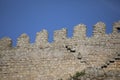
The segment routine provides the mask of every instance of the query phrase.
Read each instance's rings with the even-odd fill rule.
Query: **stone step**
[[[109,66],[105,65],[103,65],[101,66],[102,70],[103,68],[107,68]]]
[[[120,60],[120,56],[118,56],[113,59],[117,60]]]
[[[112,68],[119,67],[120,65],[119,63],[118,66],[116,61],[109,60],[111,61],[106,62],[105,64],[100,67],[103,68]]]
[[[120,65],[116,65],[116,63],[113,63],[107,66],[102,66],[102,68],[104,68],[106,70],[114,70],[119,69],[120,71]]]
[[[106,64],[101,65],[101,67],[100,68],[105,70],[106,71],[113,70],[117,70],[115,69],[120,70],[120,54],[118,54],[114,57],[110,58],[107,59],[109,60],[104,63]]]
[[[115,59],[113,59],[109,60],[110,63],[114,63],[115,61]]]

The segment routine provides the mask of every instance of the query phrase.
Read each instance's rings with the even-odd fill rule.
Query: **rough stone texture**
[[[54,41],[57,42],[65,40],[67,37],[67,31],[64,27],[62,30],[58,30],[54,31]]]
[[[12,46],[12,41],[9,37],[5,37],[1,39],[0,40],[0,50],[10,49]]]
[[[24,48],[24,47],[28,47],[30,43],[29,42],[29,36],[28,38],[27,34],[23,33],[17,40],[18,40],[17,43],[17,47]]]
[[[98,37],[100,37],[101,35],[101,37],[105,35],[105,29],[106,25],[102,22],[98,22],[98,23],[94,25],[94,27],[93,36]]]
[[[45,30],[40,31],[42,32],[37,32],[36,36],[35,45],[41,48],[44,48],[48,46],[48,32]]]
[[[73,38],[67,38],[67,31],[66,29],[58,30],[54,32],[54,42],[49,44],[48,39],[48,34],[46,30],[37,33],[35,42],[34,44],[30,44],[29,42],[29,38],[26,34],[22,34],[18,39],[17,45],[16,47],[12,47],[12,40],[9,38],[4,38],[0,39],[0,80],[59,80],[61,79],[66,80],[71,76],[75,74],[76,72],[85,70],[86,75],[82,77],[79,78],[82,80],[119,80],[120,78],[120,35],[119,31],[120,25],[120,21],[113,24],[113,33],[109,34],[105,34],[105,24],[101,22],[97,23],[94,28],[93,35],[91,38],[86,37],[86,27],[84,24],[80,24],[74,28]]]
[[[85,39],[86,37],[86,25],[82,24],[80,24],[76,26],[75,25],[73,37],[76,39],[78,38],[79,39]]]

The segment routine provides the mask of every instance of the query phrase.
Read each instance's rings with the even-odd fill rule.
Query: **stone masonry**
[[[106,27],[105,29],[106,25],[102,22],[98,22],[98,23],[94,25],[93,36],[89,38],[89,37],[86,36],[86,25],[82,24],[75,26],[73,36],[72,38],[67,38],[67,29],[63,28],[62,30],[56,30],[54,33],[54,41],[51,43],[48,42],[48,32],[45,30],[38,32],[37,31],[35,43],[34,44],[30,44],[28,35],[24,33],[17,40],[17,45],[16,47],[12,47],[12,41],[9,37],[5,37],[1,39],[0,40],[0,80],[59,80],[61,79],[66,80],[77,72],[79,71],[80,72],[84,70],[86,71],[86,74],[93,74],[94,71],[94,75],[104,75],[109,73],[109,75],[114,74],[114,77],[117,77],[116,80],[120,80],[120,21],[113,23],[113,31],[110,35],[105,33]],[[94,69],[91,71],[89,70]],[[115,72],[117,73],[112,73]]]

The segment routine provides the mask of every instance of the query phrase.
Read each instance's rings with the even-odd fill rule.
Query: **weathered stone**
[[[1,39],[0,40],[0,50],[8,49],[12,47],[12,41],[9,37],[5,37]]]
[[[67,38],[67,31],[66,29],[58,30],[54,32],[54,42],[50,43],[48,41],[48,34],[46,30],[37,33],[36,36],[35,43],[31,44],[29,42],[29,38],[26,34],[22,34],[18,39],[17,43],[17,47],[12,47],[12,40],[9,38],[4,38],[0,39],[0,80],[54,80],[61,79],[66,80],[72,76],[77,72],[85,71],[85,75],[79,74],[77,75],[83,75],[79,77],[82,80],[111,80],[119,79],[120,77],[120,54],[120,34],[118,31],[119,25],[120,27],[120,22],[118,22],[114,23],[113,28],[113,33],[109,34],[105,34],[105,24],[101,22],[100,22],[95,25],[93,33],[93,37],[87,38],[86,35],[86,26],[82,24],[79,25],[74,28],[73,38]]]

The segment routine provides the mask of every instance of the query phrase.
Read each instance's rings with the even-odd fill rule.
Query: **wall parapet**
[[[47,44],[48,42],[48,34],[47,30],[43,29],[42,31],[36,33],[36,37],[35,44],[37,46],[41,46],[41,47]]]
[[[63,28],[64,29],[54,31],[54,40],[55,42],[62,41],[66,39],[67,39],[67,29]]]
[[[86,25],[82,24],[80,24],[74,27],[73,38],[77,38],[76,39],[78,38],[81,39],[85,39],[86,37]]]
[[[0,80],[62,80],[60,79],[66,80],[71,79],[68,77],[72,77],[77,72],[82,72],[84,71],[90,77],[87,77],[87,79],[93,79],[93,78],[97,79],[98,76],[101,76],[108,75],[107,80],[109,76],[111,76],[111,71],[111,70],[118,71],[117,73],[113,72],[116,74],[111,77],[114,77],[119,76],[120,65],[118,65],[120,62],[120,34],[116,29],[119,28],[120,22],[114,24],[113,28],[115,29],[112,34],[105,34],[105,24],[101,22],[95,25],[93,37],[86,37],[86,27],[84,24],[80,24],[76,26],[75,25],[73,36],[72,38],[67,38],[67,30],[64,28],[60,30],[56,30],[54,33],[54,42],[49,44],[48,39],[48,34],[47,30],[43,30],[39,32],[36,33],[36,36],[35,43],[31,44],[29,42],[29,36],[25,33],[21,35],[18,38],[17,45],[18,46],[14,48],[10,47],[12,46],[12,40],[8,37],[0,39]],[[86,74],[84,78],[84,76],[81,78],[86,79]],[[106,73],[109,72],[110,72],[110,73]],[[90,75],[89,74],[93,73]],[[107,76],[103,77],[104,78]]]
[[[22,47],[20,48],[28,47],[30,43],[29,36],[27,34],[23,33],[24,34],[21,34],[19,38],[17,40],[17,47]]]
[[[1,39],[0,40],[0,50],[8,49],[12,47],[12,41],[9,37],[5,37]]]
[[[105,35],[106,25],[102,22],[98,22],[98,23],[94,25],[93,36],[96,37],[101,37]]]
[[[64,29],[54,31],[54,39],[53,44],[54,42],[58,44],[54,44],[57,45],[58,45],[58,46],[63,43],[65,44],[70,43],[74,44],[75,43],[80,42],[86,44],[86,43],[95,42],[98,44],[99,43],[101,44],[115,38],[120,38],[120,21],[116,22],[113,25],[113,32],[110,34],[105,34],[107,33],[105,31],[106,27],[105,23],[101,22],[99,22],[94,25],[93,36],[93,37],[88,38],[86,35],[86,25],[82,24],[80,24],[74,27],[73,37],[71,38],[67,38],[67,30],[66,28],[62,28]],[[42,47],[41,48],[45,47],[49,45],[50,47],[50,43],[48,41],[48,34],[47,30],[43,29],[42,31],[36,33],[36,37],[34,45],[38,47]],[[17,40],[17,47],[22,47],[20,48],[28,47],[30,46],[30,42],[29,37],[27,34],[23,33]],[[12,45],[12,40],[9,38],[3,38],[1,39],[0,40],[0,49],[10,48]]]
[[[113,24],[113,34],[116,34],[120,32],[120,21],[116,22]]]

